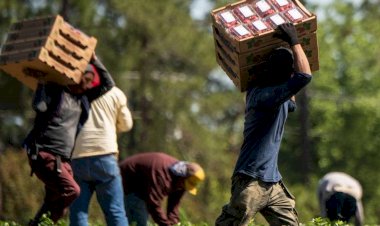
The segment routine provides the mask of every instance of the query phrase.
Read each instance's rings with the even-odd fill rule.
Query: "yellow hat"
[[[197,194],[197,188],[196,188],[199,182],[204,180],[205,178],[205,173],[201,167],[196,163],[188,163],[187,165],[188,171],[188,175],[189,175],[185,180],[185,190],[187,190],[190,194],[195,195]]]

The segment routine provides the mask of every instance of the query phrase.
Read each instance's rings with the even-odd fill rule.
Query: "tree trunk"
[[[0,172],[0,219],[3,219],[4,218],[3,213],[4,212],[3,205],[3,188],[2,190],[3,185],[2,182],[3,184],[2,172]],[[1,156],[3,154],[1,153],[0,153]]]
[[[62,0],[60,15],[67,21],[69,21],[68,18],[69,5],[69,1],[67,0]]]
[[[300,115],[299,113],[300,129],[300,136],[301,158],[301,169],[303,173],[302,175],[302,179],[304,183],[309,183],[309,177],[312,167],[311,143],[311,140],[309,134],[310,127],[309,118],[309,97],[308,99],[307,89],[303,89],[297,96],[297,104],[299,105]]]

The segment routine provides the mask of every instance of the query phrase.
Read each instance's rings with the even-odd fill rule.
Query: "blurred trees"
[[[128,103],[134,115],[134,130],[119,137],[121,158],[143,151],[163,151],[184,160],[197,161],[205,168],[207,179],[201,186],[199,196],[185,196],[181,209],[182,217],[195,223],[204,221],[212,225],[223,205],[229,199],[230,178],[241,143],[244,112],[244,94],[237,91],[227,77],[216,64],[209,16],[203,21],[193,21],[189,14],[191,1],[166,0],[126,1],[83,0],[79,1],[57,0],[45,1],[2,0],[0,4],[0,37],[4,38],[10,23],[26,18],[59,13],[75,26],[98,39],[97,53],[113,75],[119,87],[127,94]],[[298,104],[305,107],[290,115],[279,160],[280,169],[285,181],[297,198],[297,206],[302,223],[319,214],[314,192],[318,178],[328,171],[337,170],[347,172],[361,181],[364,188],[364,205],[368,223],[380,222],[379,216],[380,180],[377,175],[380,144],[377,138],[380,131],[379,91],[380,81],[377,77],[380,71],[379,60],[380,44],[377,40],[380,35],[380,29],[377,25],[377,20],[380,16],[376,1],[364,1],[360,4],[352,4],[347,1],[337,0],[324,8],[319,18],[318,31],[320,54],[320,67],[306,93],[297,97]],[[29,204],[28,208],[35,210],[42,199],[36,178],[30,178],[24,153],[18,153],[13,149],[4,153],[5,145],[16,145],[21,142],[29,128],[33,114],[30,107],[32,93],[10,76],[0,72],[0,138],[1,142],[0,151],[0,219],[27,220],[31,213],[25,210],[24,203]],[[231,1],[213,1],[216,7],[225,5]],[[305,112],[310,118],[300,124],[300,119]],[[301,145],[307,138],[309,143],[306,148]],[[32,201],[28,201],[28,190],[32,196]],[[8,197],[19,197],[12,201]],[[303,160],[306,152],[308,161]]]
[[[221,204],[214,200],[224,201],[226,197],[219,196],[229,182],[229,177],[236,153],[231,152],[241,142],[237,140],[234,127],[239,120],[236,116],[242,112],[242,97],[230,84],[226,88],[217,76],[226,76],[220,73],[209,75],[216,66],[213,49],[213,41],[208,29],[199,27],[190,17],[189,1],[164,0],[160,1],[95,1],[83,0],[81,1],[41,1],[37,4],[29,1],[8,1],[8,13],[20,7],[20,12],[13,14],[2,14],[8,19],[0,20],[4,29],[17,20],[61,12],[66,20],[86,33],[99,39],[96,52],[113,75],[118,85],[127,94],[129,103],[135,122],[133,130],[120,138],[121,159],[136,152],[151,151],[162,151],[173,155],[180,159],[199,162],[206,169],[208,179],[204,184],[202,193],[196,197],[186,197],[184,207],[189,206],[183,214],[193,221],[212,221]],[[26,130],[17,138],[21,142],[30,126],[33,115],[29,107],[32,93],[27,89],[23,98],[27,104],[26,111],[29,117],[22,126]],[[5,214],[1,217],[17,216],[23,212],[18,207],[9,213]],[[8,79],[16,85],[21,85],[7,74],[0,77]],[[11,191],[5,181],[1,183],[5,191]],[[4,84],[3,90],[10,90],[10,84]],[[28,175],[17,175],[28,180]],[[222,151],[227,153],[215,159]],[[7,28],[0,33],[5,36]],[[220,167],[221,164],[229,167]],[[0,158],[6,158],[3,154]]]
[[[376,166],[378,162],[380,146],[378,136],[380,128],[379,109],[379,94],[380,81],[378,77],[380,71],[379,60],[380,44],[378,40],[380,33],[376,20],[380,15],[377,6],[368,7],[369,2],[363,0],[363,5],[350,3],[346,1],[334,1],[330,7],[324,11],[325,18],[323,26],[319,26],[321,60],[323,64],[319,77],[313,81],[312,102],[312,132],[314,139],[317,164],[316,175],[320,176],[328,171],[335,170],[344,171],[359,179],[364,189],[364,205],[368,223],[379,223],[379,205],[378,198],[380,181],[377,174]]]

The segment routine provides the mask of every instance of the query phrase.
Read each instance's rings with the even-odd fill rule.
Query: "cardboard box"
[[[231,49],[233,51],[240,53],[246,52],[252,50],[252,49],[261,47],[263,45],[268,45],[279,42],[278,38],[274,37],[275,30],[273,30],[251,37],[240,40],[237,40],[228,33],[223,25],[218,22],[216,15],[220,12],[227,10],[231,10],[239,5],[248,3],[253,2],[248,0],[244,0],[213,10],[211,13],[212,21],[215,28],[214,31],[219,36],[224,38],[226,43]],[[303,36],[307,34],[315,32],[317,29],[317,20],[316,16],[311,13],[297,0],[293,0],[298,7],[309,17],[295,24],[298,36]]]
[[[245,66],[258,64],[264,62],[267,58],[272,50],[279,47],[285,47],[290,48],[288,44],[282,41],[268,46],[263,46],[260,48],[256,48],[250,51],[242,53],[239,53],[231,51],[218,36],[219,35],[214,35],[215,48],[223,49],[222,51],[224,52],[228,59],[230,59],[231,63],[239,67],[245,67]],[[312,33],[298,38],[302,46],[309,61],[318,60],[318,52],[317,33]],[[317,70],[319,68],[314,68]]]
[[[16,31],[34,28],[41,27],[51,27],[55,25],[61,25],[64,23],[64,19],[60,16],[58,15],[56,16],[49,16],[37,18],[30,19],[26,19],[13,23],[10,28],[10,31]]]
[[[34,90],[36,88],[38,80],[42,80],[46,81],[55,82],[59,84],[72,84],[79,83],[82,75],[82,72],[77,69],[73,69],[73,70],[69,68],[52,55],[49,51],[44,48],[40,48],[38,49],[10,54],[5,54],[0,56],[0,66],[2,70],[11,75],[23,83],[30,88]]]
[[[40,18],[25,20],[12,24],[10,30],[7,35],[6,43],[17,42],[21,40],[24,41],[41,37],[48,37],[57,38],[61,36],[68,40],[79,47],[83,49],[88,48],[94,48],[97,42],[96,38],[87,35],[81,31],[77,29],[68,23],[59,15],[54,15],[56,16],[51,16]]]
[[[249,85],[255,81],[254,77],[263,70],[263,66],[266,62],[267,57],[270,55],[271,51],[277,47],[284,46],[289,48],[288,43],[281,43],[277,46],[268,46],[258,50],[241,54],[235,52],[231,52],[227,49],[215,39],[215,47],[217,62],[230,78],[241,92],[245,92]],[[319,68],[319,56],[317,38],[317,33],[313,33],[299,38],[299,40],[302,46],[307,57],[312,71],[317,71]]]
[[[61,37],[54,39],[49,37],[47,38],[43,38],[26,41],[8,43],[3,45],[2,49],[2,53],[0,56],[9,55],[22,52],[33,50],[37,50],[40,48],[44,48],[50,52],[55,56],[59,58],[72,69],[78,68],[79,70],[83,72],[87,66],[88,62],[91,58],[92,50],[88,48],[85,50],[83,50]],[[22,60],[21,58],[17,60]]]
[[[228,27],[225,27],[218,17],[219,14],[226,12],[231,12],[232,14],[237,7],[245,5],[252,5],[258,2],[258,0],[242,0],[216,9],[211,12],[214,41],[217,62],[231,79],[241,92],[245,91],[249,84],[253,82],[256,74],[261,72],[253,70],[260,70],[255,65],[262,65],[266,60],[272,50],[280,46],[289,47],[287,43],[274,36],[278,29],[273,29],[260,33],[256,33],[252,32],[250,37],[242,38],[240,39],[231,34]],[[300,1],[296,0],[289,0],[292,5],[290,9],[296,9],[296,12],[302,12],[302,17],[294,23],[299,39],[311,66],[311,70],[315,71],[319,70],[319,57],[317,35],[317,19],[315,15],[311,13],[304,7]],[[286,10],[278,9],[269,1],[267,2],[276,10],[272,15],[279,15],[287,21],[291,19],[285,14]],[[259,20],[268,24],[268,18],[272,16],[261,17],[258,13]],[[241,24],[247,27],[247,21],[237,21]]]
[[[238,68],[231,66],[228,62],[224,57],[222,52],[219,52],[220,49],[217,49],[216,56],[216,60],[221,67],[226,73],[233,82],[238,89],[242,92],[247,90],[249,84],[254,83],[256,79],[260,72],[263,72],[264,64],[251,65],[249,66]]]
[[[263,47],[261,46],[266,46],[280,42],[278,38],[274,37],[275,31],[266,32],[260,35],[243,39],[241,40],[237,40],[230,35],[221,25],[214,22],[214,27],[215,27],[214,31],[219,37],[223,37],[225,44],[228,45],[231,50],[235,52],[242,53],[253,50],[253,49]],[[296,26],[297,34],[300,36],[308,34],[316,31],[316,16],[312,16],[314,17],[310,18],[302,23],[298,23]]]
[[[79,83],[80,79],[88,64],[96,47],[97,41],[94,37],[90,37],[85,34],[64,21],[62,17],[59,15],[20,21],[12,24],[6,40],[2,47],[0,55],[0,69],[15,77],[29,87],[35,89],[38,80],[50,81],[65,85]]]
[[[219,65],[232,81],[240,92],[245,92],[250,85],[255,83],[256,78],[263,70],[265,66],[265,62],[258,64],[254,65],[250,65],[243,67],[237,67],[231,64],[228,59],[219,48],[216,48],[216,60]],[[313,61],[309,61],[310,67],[315,70],[318,70],[319,66],[319,61],[314,59]]]

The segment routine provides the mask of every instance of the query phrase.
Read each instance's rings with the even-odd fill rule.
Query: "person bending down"
[[[205,179],[205,174],[202,168],[199,164],[192,162],[181,161],[167,154],[158,152],[150,152],[133,155],[120,162],[120,167],[123,180],[123,184],[125,197],[125,206],[128,219],[132,225],[134,221],[139,226],[146,226],[148,221],[149,213],[155,222],[161,226],[176,225],[179,221],[179,207],[181,199],[187,190],[191,195],[196,195],[198,183]],[[167,210],[165,214],[161,206],[164,198],[167,198]]]

